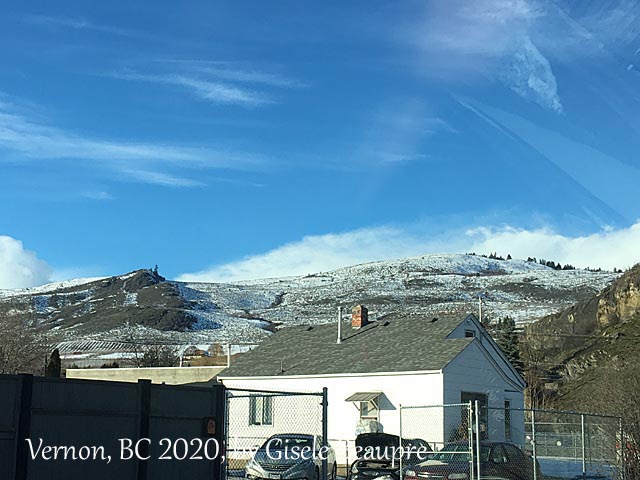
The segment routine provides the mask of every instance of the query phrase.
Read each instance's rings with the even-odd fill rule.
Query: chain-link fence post
[[[468,403],[467,409],[468,421],[467,419],[468,431],[469,450],[470,454],[469,456],[470,466],[470,476],[471,480],[479,477],[478,472],[475,472],[476,468],[475,463],[475,451],[473,439],[473,429],[474,427],[472,401],[471,403],[471,399]]]
[[[477,471],[477,476],[478,480],[481,478],[481,468],[480,445],[481,438],[480,425],[480,414],[479,401],[475,399],[475,427],[476,433],[475,437],[476,439],[475,444],[475,448]]]
[[[535,410],[531,410],[531,441],[532,447],[533,469],[533,480],[537,480],[537,467],[536,469],[537,461],[536,441],[535,414]]]
[[[348,440],[345,440],[345,468],[345,477],[348,477],[349,473],[350,464],[349,457],[349,444]]]
[[[622,480],[626,480],[626,474],[625,451],[625,441],[624,434],[623,421],[621,417],[619,420],[619,432],[620,438],[619,442],[620,448],[620,474],[618,475]]]
[[[224,432],[223,437],[224,441],[223,446],[223,459],[222,457],[224,478],[226,480],[229,476],[229,461],[228,454],[230,450],[229,427],[230,429],[229,420],[229,397],[230,393],[228,389],[224,386],[224,420]]]
[[[584,414],[581,414],[581,449],[582,471],[582,476],[583,480],[586,479],[586,448],[585,437],[586,439],[585,432],[585,421]]]
[[[323,437],[322,444],[323,448],[322,465],[322,479],[327,480],[328,476],[327,460],[328,440],[328,388],[323,386],[322,399],[322,433]]]
[[[400,403],[399,408],[399,414],[400,412],[399,421],[399,446],[401,450],[400,449],[401,452],[399,462],[399,470],[400,480],[403,480],[404,476],[403,469],[403,464],[402,460],[404,455],[403,456],[402,447],[403,443],[402,424],[402,406]]]

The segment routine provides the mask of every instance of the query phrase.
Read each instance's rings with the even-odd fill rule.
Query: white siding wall
[[[350,450],[349,457],[350,461],[354,459],[353,442],[356,436],[356,428],[359,418],[359,412],[352,402],[345,401],[352,393],[378,391],[385,393],[381,400],[380,422],[386,433],[399,434],[399,405],[440,405],[443,401],[443,381],[441,372],[403,375],[379,375],[302,378],[277,378],[230,380],[224,380],[224,384],[229,388],[243,388],[279,391],[322,391],[323,387],[328,387],[329,437],[341,464],[345,464],[347,454],[346,449],[348,444]],[[308,412],[301,411],[309,408],[309,403],[293,399],[290,409],[284,407],[274,408],[274,426],[250,426],[248,418],[249,412],[248,401],[239,404],[229,412],[231,425],[236,429],[247,429],[233,433],[245,436],[260,436],[270,431],[275,433],[280,431],[278,423],[292,429],[291,418],[308,416]],[[442,437],[442,415],[432,409],[432,430],[429,435]],[[411,422],[404,422],[403,429],[411,428]],[[306,425],[306,421],[302,421],[298,424],[302,427]],[[278,402],[286,402],[285,398]]]
[[[502,370],[511,380],[517,384],[522,384],[523,380],[513,371],[512,367],[503,355],[496,343],[484,329],[470,316],[448,335],[447,338],[464,338],[467,331],[474,331],[477,340],[487,351]]]
[[[522,409],[524,405],[524,397],[522,392],[518,392],[512,383],[508,382],[488,360],[478,344],[474,342],[468,347],[451,363],[444,369],[444,400],[446,404],[461,403],[461,392],[470,392],[486,394],[489,408],[488,422],[489,438],[497,441],[505,439],[504,420],[504,403],[505,399],[511,400],[511,408]],[[523,436],[524,428],[524,420],[522,412],[512,412],[512,439],[516,444],[524,440]]]
[[[467,317],[467,319],[459,324],[446,338],[462,338],[466,337],[466,331],[474,331],[476,337],[482,340],[482,336],[480,330],[474,321]]]
[[[525,448],[525,415],[523,410],[524,406],[524,395],[520,392],[505,392],[505,400],[510,400],[511,412],[511,437],[510,441],[519,445]]]

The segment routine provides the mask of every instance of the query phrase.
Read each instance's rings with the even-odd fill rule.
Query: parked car
[[[402,445],[405,453],[400,460],[401,451],[399,448],[401,439],[397,436],[383,433],[366,433],[358,435],[355,442],[358,458],[351,465],[347,476],[348,480],[400,480],[400,465],[406,466],[414,464],[425,457],[432,449],[428,443],[421,439],[402,439]]]
[[[326,451],[322,451],[322,438],[314,435],[291,433],[273,435],[257,450],[245,467],[245,477],[250,480],[321,480],[323,458],[327,458],[327,469],[330,480],[335,480],[337,471],[336,459],[334,450],[330,447]]]
[[[480,479],[529,480],[534,480],[534,462],[532,457],[513,444],[502,442],[487,442],[483,441],[480,445]],[[465,480],[470,478],[471,462],[472,458],[468,442],[457,442],[446,445],[439,451],[433,454],[431,458],[412,467],[406,468],[404,476],[405,480]],[[537,473],[537,479],[543,479],[539,464],[536,460],[535,465]],[[474,459],[474,464],[478,460]]]

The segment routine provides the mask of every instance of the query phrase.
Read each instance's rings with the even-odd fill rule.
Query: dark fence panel
[[[221,479],[221,465],[219,455],[214,459],[191,459],[200,443],[222,444],[224,419],[224,387],[218,385],[211,387],[193,387],[185,385],[153,385],[149,382],[129,383],[44,378],[27,375],[13,376],[0,375],[0,480],[109,479],[130,480],[192,478]],[[120,450],[122,445],[130,446],[133,451],[140,438],[149,438],[151,442],[140,441],[139,455],[150,459],[122,458],[121,451],[128,457],[129,450]],[[48,446],[65,447],[56,451],[48,450],[47,455],[54,458],[45,461],[40,454],[34,461],[32,452],[43,451]],[[167,445],[177,445],[177,450],[169,448],[169,460],[158,460],[165,450],[160,443],[164,437]],[[212,446],[209,454],[213,458],[216,451]],[[184,447],[187,455],[182,460]]]
[[[0,376],[0,479],[14,479],[14,462],[15,458],[14,453],[16,441],[16,433],[18,406],[18,377],[10,375]]]

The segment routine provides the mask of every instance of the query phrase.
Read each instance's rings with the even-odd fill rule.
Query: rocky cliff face
[[[605,327],[618,324],[622,322],[629,321],[637,317],[640,311],[640,263],[627,272],[616,282],[607,288],[599,295],[597,313],[597,319],[599,327]]]
[[[529,357],[543,360],[546,367],[545,376],[556,380],[550,393],[565,407],[578,406],[589,394],[594,385],[603,381],[614,362],[629,362],[640,357],[640,269],[639,263],[597,294],[574,305],[554,315],[549,315],[530,325],[525,330],[525,344],[530,348]]]

